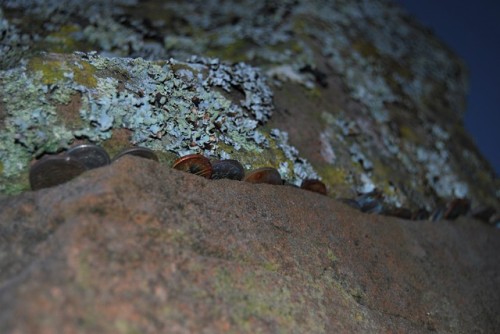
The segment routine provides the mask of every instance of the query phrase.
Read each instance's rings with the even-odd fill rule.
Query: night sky
[[[500,173],[500,16],[500,0],[394,0],[426,26],[430,28],[466,62],[469,72],[469,90],[467,111],[465,117],[465,127],[473,137],[480,150],[490,162],[498,177]]]

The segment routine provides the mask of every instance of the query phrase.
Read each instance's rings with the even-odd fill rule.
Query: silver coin
[[[243,166],[239,162],[235,160],[229,159],[225,159],[227,160],[222,160],[216,161],[212,163],[212,174],[211,179],[223,179],[242,180],[245,174]]]
[[[96,145],[90,144],[84,144],[73,147],[66,152],[66,156],[70,157],[82,163],[87,169],[91,169],[101,167],[110,164],[110,158],[107,152],[103,148]]]
[[[126,155],[132,155],[152,160],[157,161],[159,161],[157,155],[151,150],[147,148],[143,147],[132,147],[123,150],[116,155],[111,161],[115,161],[122,157]]]
[[[79,161],[71,158],[58,156],[59,157],[53,157],[45,158],[35,163],[30,169],[29,178],[32,191],[33,190],[37,190],[54,186],[67,182],[84,172],[88,169]]]

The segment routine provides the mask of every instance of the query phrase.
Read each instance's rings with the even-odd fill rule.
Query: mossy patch
[[[320,168],[318,173],[319,173],[325,183],[331,185],[331,186],[348,184],[347,179],[347,173],[343,168],[339,167],[333,167],[329,166],[321,169]]]
[[[89,288],[92,284],[92,275],[91,256],[88,251],[83,250],[78,257],[78,263],[75,275],[75,279],[77,286],[81,287],[85,289]]]
[[[338,260],[337,256],[335,256],[335,255],[331,249],[328,249],[326,254],[329,261],[333,262],[337,262]]]
[[[209,57],[216,57],[221,59],[230,61],[235,62],[246,61],[247,59],[245,51],[249,49],[251,45],[249,41],[241,39],[227,45],[218,47],[214,46],[207,50],[206,55]]]
[[[26,170],[19,174],[7,177],[2,177],[3,168],[3,164],[0,162],[0,193],[7,195],[14,195],[19,193],[30,189],[28,173]]]
[[[117,154],[122,150],[130,146],[132,131],[124,128],[120,128],[118,129],[112,129],[112,134],[110,138],[105,140],[101,143],[102,147],[106,150],[111,157],[115,156]]]
[[[380,57],[380,54],[378,50],[373,44],[366,40],[361,38],[357,38],[353,40],[351,45],[353,49],[360,53],[364,58],[374,58],[376,59]]]
[[[87,62],[77,62],[71,63],[58,58],[54,55],[50,57],[42,56],[38,56],[31,58],[28,64],[28,70],[32,72],[41,72],[42,76],[41,80],[43,84],[54,84],[59,81],[66,80],[66,76],[71,75],[76,83],[92,88],[96,87],[97,83],[95,76],[96,68]]]
[[[43,74],[41,79],[44,84],[52,84],[64,79],[64,74],[66,71],[61,67],[61,62],[57,60],[39,57],[35,57],[30,60],[28,66],[28,70],[35,72],[39,71]]]
[[[75,39],[74,35],[83,29],[79,25],[69,24],[67,25],[61,26],[59,30],[53,32],[46,36],[44,40],[38,46],[40,50],[48,50],[55,53],[70,53],[76,50],[85,50],[84,45],[80,42]]]
[[[315,86],[311,88],[306,88],[306,94],[308,98],[313,99],[318,99],[322,97],[322,91],[319,87]]]
[[[329,196],[335,198],[342,197],[342,198],[346,197],[349,198],[355,195],[355,187],[353,187],[353,182],[351,173],[343,167],[332,166],[330,165],[326,165],[318,168],[318,174],[327,187]]]
[[[75,82],[83,85],[89,88],[95,88],[97,85],[97,81],[95,77],[96,72],[96,68],[87,62],[78,62],[78,66],[71,67],[74,73],[74,78]]]
[[[143,332],[137,328],[133,323],[124,319],[118,319],[114,321],[114,327],[119,333],[126,334],[138,334]]]
[[[290,292],[284,285],[280,286],[276,286],[270,282],[270,278],[263,274],[258,270],[251,272],[245,272],[243,275],[235,274],[223,268],[217,270],[216,275],[215,289],[217,294],[224,300],[226,305],[232,305],[229,316],[230,320],[240,329],[249,330],[254,327],[254,323],[255,319],[267,319],[277,323],[282,330],[291,330],[294,326],[295,321],[294,318],[295,311],[293,302],[291,300]]]
[[[231,155],[231,158],[240,161],[243,165],[248,164],[254,168],[267,167],[273,167],[277,168],[280,163],[287,160],[282,150],[278,149],[276,142],[272,139],[268,133],[264,132],[263,134],[266,138],[271,139],[269,143],[270,145],[269,149],[261,150],[255,150],[243,149],[237,150],[230,146],[222,142],[218,144],[223,152],[224,151]]]
[[[412,128],[412,127],[406,125],[402,125],[399,130],[400,132],[401,138],[406,142],[418,143],[420,142],[419,138]]]

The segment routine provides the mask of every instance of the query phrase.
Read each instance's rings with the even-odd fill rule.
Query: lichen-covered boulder
[[[232,332],[244,333],[421,332],[498,332],[499,238],[498,230],[473,218],[496,224],[500,218],[500,183],[462,126],[467,78],[464,64],[431,34],[388,0],[195,1],[119,0],[0,0],[0,306],[1,332]],[[82,143],[97,144],[113,157],[127,146],[149,147],[158,161],[125,156],[106,166],[87,171],[67,183],[30,192],[29,168],[42,159],[67,156],[68,149]],[[198,152],[213,160],[230,158],[239,161],[247,171],[261,167],[275,167],[288,186],[206,179],[170,168],[176,158]],[[311,185],[319,179],[327,185],[329,197],[292,187],[307,179]],[[412,218],[416,221],[359,212],[344,203],[366,212]]]
[[[2,122],[0,192],[9,194],[27,190],[26,175],[29,162],[43,155],[58,152],[81,140],[102,144],[113,153],[121,146],[142,145],[158,151],[167,164],[174,156],[197,152],[214,158],[227,157],[238,159],[249,169],[266,165],[278,168],[285,180],[298,184],[305,178],[322,178],[333,197],[350,197],[378,190],[387,206],[431,210],[454,198],[468,198],[474,207],[499,207],[499,185],[490,166],[480,155],[462,125],[466,87],[466,72],[461,61],[436,39],[389,1],[298,1],[270,3],[266,1],[217,1],[189,3],[123,0],[110,2],[90,1],[84,11],[79,1],[27,1],[3,1],[0,10],[1,49],[0,116]]]

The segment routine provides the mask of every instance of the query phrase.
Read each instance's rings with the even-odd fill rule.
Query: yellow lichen
[[[342,184],[347,184],[347,180],[346,179],[347,175],[346,171],[342,168],[333,167],[329,166],[329,167],[321,169],[320,169],[318,173],[319,173],[325,183],[332,186]]]
[[[229,316],[230,320],[240,329],[246,330],[250,331],[255,317],[262,319],[273,319],[279,328],[288,332],[296,325],[293,315],[295,314],[297,305],[292,302],[290,292],[286,286],[282,286],[278,289],[269,284],[270,278],[266,273],[257,268],[254,272],[246,272],[241,276],[225,269],[221,269],[216,271],[215,290],[219,297],[232,306]]]
[[[55,57],[33,57],[29,62],[28,69],[33,72],[41,72],[42,76],[42,82],[45,84],[52,84],[65,79],[65,73],[73,73],[73,79],[75,82],[91,88],[96,87],[97,81],[94,75],[96,70],[93,66],[86,62],[82,62],[70,64],[67,62],[54,56]]]
[[[371,43],[363,39],[358,39],[354,40],[352,44],[352,48],[360,53],[363,57],[368,58],[372,57],[377,58],[381,57],[376,47]]]
[[[328,249],[327,252],[327,256],[328,260],[334,262],[338,261],[338,259],[335,255],[331,249]]]
[[[56,82],[64,79],[64,74],[68,69],[65,70],[61,65],[61,61],[57,60],[50,59],[38,57],[33,57],[30,61],[28,65],[28,69],[33,72],[42,72],[42,82],[45,84],[52,84]]]
[[[247,59],[244,50],[248,49],[249,45],[247,41],[243,40],[238,40],[223,47],[211,47],[207,52],[207,57],[215,57],[234,62],[246,61]]]
[[[308,24],[302,17],[298,16],[293,19],[293,23],[292,28],[294,32],[299,33],[304,32],[305,30],[308,26]]]
[[[81,30],[81,27],[74,25],[68,25],[62,26],[59,30],[50,34],[45,38],[44,43],[45,50],[50,50],[50,52],[61,53],[69,53],[75,50],[80,50],[82,49],[77,41],[73,38],[72,34]]]
[[[95,77],[96,68],[90,64],[86,62],[79,62],[79,64],[82,68],[75,65],[71,67],[74,73],[74,82],[84,85],[89,88],[93,88],[97,86],[97,80]]]
[[[400,131],[401,137],[404,141],[408,142],[417,143],[419,142],[419,138],[418,137],[410,126],[403,125],[400,127]]]
[[[262,152],[250,152],[247,150],[242,149],[238,151],[222,142],[217,143],[222,151],[229,153],[233,159],[240,161],[243,165],[250,164],[253,169],[263,167],[273,167],[278,168],[281,162],[288,162],[289,166],[293,166],[293,162],[287,159],[283,151],[278,146],[274,138],[271,137],[267,129],[264,129],[260,132],[269,140],[269,148],[261,151]]]
[[[316,86],[313,86],[315,87],[306,90],[306,94],[308,98],[315,99],[322,97],[322,94],[321,89]]]

